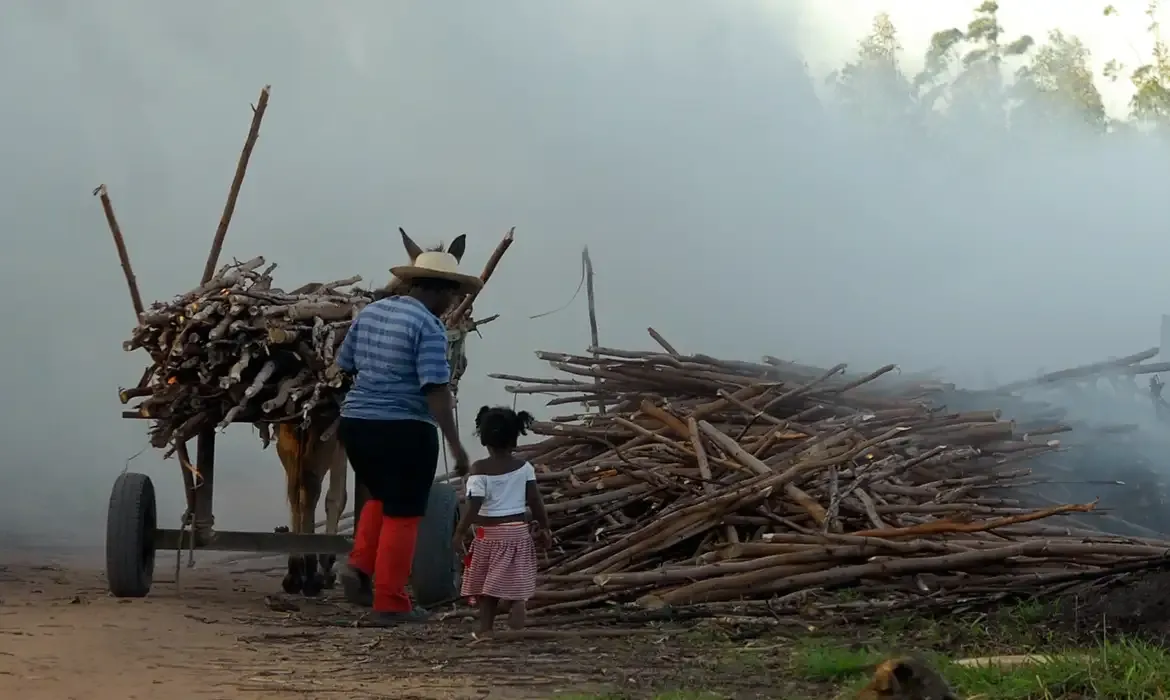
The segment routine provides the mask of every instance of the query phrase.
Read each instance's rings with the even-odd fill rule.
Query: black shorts
[[[420,517],[425,515],[431,487],[436,475],[440,449],[438,429],[429,422],[412,420],[371,420],[343,418],[340,424],[340,436],[349,462],[359,483],[365,486],[372,498],[382,502],[384,515],[394,517]]]

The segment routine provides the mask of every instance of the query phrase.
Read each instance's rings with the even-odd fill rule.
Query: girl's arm
[[[454,540],[457,544],[463,542],[471,526],[477,517],[486,495],[486,483],[481,475],[474,473],[466,477],[466,500],[461,517],[455,529]],[[472,466],[472,471],[476,471],[477,464]]]
[[[531,480],[526,483],[526,497],[527,503],[538,525],[535,541],[537,546],[542,549],[550,549],[553,544],[551,531],[547,513],[536,480]]]
[[[539,489],[534,470],[531,463],[526,463],[525,467],[526,471],[526,499],[528,507],[531,511],[540,529],[551,534],[550,524],[541,493]]]
[[[526,496],[527,504],[532,513],[534,518],[541,529],[546,530],[550,530],[550,525],[547,513],[537,483],[533,480],[526,483]]]

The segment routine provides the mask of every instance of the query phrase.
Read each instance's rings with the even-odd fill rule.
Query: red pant
[[[374,610],[381,612],[409,612],[413,606],[406,589],[410,576],[421,517],[389,517],[383,515],[381,502],[371,499],[366,501],[358,519],[353,548],[349,557],[349,565],[374,578]]]

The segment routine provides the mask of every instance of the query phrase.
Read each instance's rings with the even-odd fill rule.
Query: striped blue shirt
[[[342,417],[381,420],[420,420],[434,423],[423,390],[424,386],[448,384],[450,380],[450,368],[447,353],[447,333],[444,324],[419,301],[409,296],[397,296],[383,299],[366,306],[353,322],[338,352],[337,363],[342,370],[355,376],[354,382],[343,403]]]

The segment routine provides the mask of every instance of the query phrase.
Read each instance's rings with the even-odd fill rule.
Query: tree
[[[829,76],[828,82],[838,100],[853,114],[868,122],[888,125],[904,122],[918,111],[915,87],[902,70],[899,59],[901,48],[897,36],[897,31],[888,14],[880,12],[873,20],[871,32],[859,42],[857,58]]]
[[[1019,101],[1013,110],[1013,120],[1019,119],[1032,123],[1068,122],[1071,118],[1097,129],[1104,129],[1106,121],[1103,99],[1095,83],[1090,63],[1090,53],[1079,38],[1066,35],[1059,30],[1051,30],[1048,36],[1048,41],[1032,53],[1030,62],[1017,71],[1012,93]]]
[[[965,132],[973,123],[995,130],[1024,125],[1032,126],[1079,122],[1098,132],[1117,124],[1109,122],[1091,65],[1091,53],[1080,39],[1056,29],[1049,32],[1045,43],[1038,46],[1028,34],[1009,38],[998,19],[999,4],[993,0],[981,0],[966,28],[951,28],[933,33],[921,72],[909,79],[903,67],[897,32],[888,14],[876,15],[869,34],[860,41],[856,58],[830,76],[829,83],[837,100],[866,124],[940,128],[960,124]],[[1158,122],[1170,129],[1170,48],[1161,40],[1154,17],[1156,3],[1147,9],[1156,43],[1152,60],[1130,73],[1136,91],[1132,103],[1133,121]],[[1019,133],[1025,137],[1038,132],[1027,128]],[[1106,8],[1105,15],[1117,14],[1113,8]],[[1114,64],[1113,74],[1122,69]]]
[[[998,20],[999,4],[993,0],[985,0],[975,10],[975,16],[964,31],[954,27],[933,34],[925,59],[924,69],[915,79],[925,105],[932,108],[944,107],[950,113],[975,118],[988,125],[1007,125],[1008,93],[1004,72],[1004,59],[1025,55],[1035,42],[1030,36],[1024,35],[1005,43],[1003,39],[1004,29]]]
[[[1149,20],[1148,30],[1154,41],[1150,60],[1136,67],[1129,76],[1135,91],[1129,103],[1131,116],[1138,122],[1161,131],[1170,130],[1170,47],[1161,35],[1157,14],[1159,7],[1158,0],[1150,0],[1145,13]],[[1106,67],[1106,75],[1114,79],[1124,71],[1124,65],[1111,60]],[[1115,6],[1109,5],[1103,10],[1106,17],[1120,15]]]

